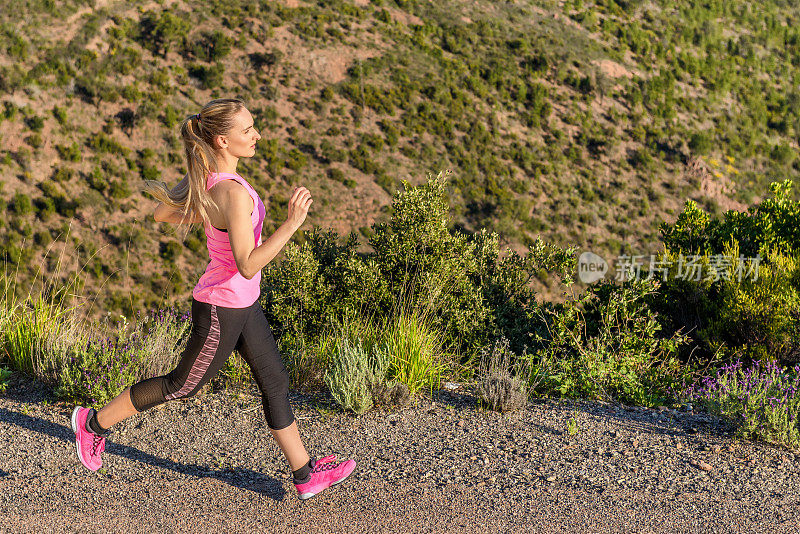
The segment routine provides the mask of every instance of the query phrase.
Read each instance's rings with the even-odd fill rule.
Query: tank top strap
[[[241,184],[248,191],[251,196],[257,195],[252,187],[245,179],[238,175],[230,173],[210,173],[207,178],[206,188],[209,189],[218,183],[225,180],[234,180]]]
[[[236,181],[242,185],[249,193],[254,200],[258,196],[253,188],[245,179],[238,175],[234,175],[229,178]]]
[[[206,178],[206,189],[209,189],[221,181],[229,178],[228,174],[218,173],[209,173]]]

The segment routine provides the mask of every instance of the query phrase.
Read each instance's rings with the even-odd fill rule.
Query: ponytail
[[[206,188],[206,179],[209,174],[218,172],[218,165],[214,147],[214,138],[219,135],[226,135],[233,127],[233,116],[246,106],[241,99],[216,99],[206,104],[198,114],[190,116],[183,121],[180,131],[183,142],[188,171],[186,177],[175,187],[170,190],[165,182],[156,180],[144,180],[143,190],[161,202],[182,212],[181,222],[199,214],[204,222],[208,222],[208,208],[217,207]]]

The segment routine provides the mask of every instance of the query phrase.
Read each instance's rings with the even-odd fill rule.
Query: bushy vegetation
[[[208,5],[214,15],[205,20],[190,4],[155,6],[128,16],[102,6],[76,19],[68,18],[82,3],[24,3],[17,12],[0,14],[0,53],[9,58],[0,69],[0,86],[15,99],[1,99],[0,122],[20,131],[25,144],[0,160],[5,174],[36,185],[45,178],[31,173],[59,157],[56,167],[93,180],[63,180],[63,199],[78,199],[90,186],[105,199],[82,206],[42,199],[43,221],[53,231],[71,217],[95,218],[131,209],[135,189],[125,178],[128,172],[152,179],[165,169],[181,171],[182,155],[174,127],[201,102],[233,91],[247,101],[263,132],[289,131],[285,141],[266,135],[253,162],[246,162],[249,180],[296,180],[317,193],[332,179],[347,187],[332,190],[341,195],[370,179],[391,194],[396,186],[393,176],[420,175],[434,167],[455,169],[450,187],[454,227],[494,229],[512,242],[529,247],[539,234],[551,243],[583,246],[599,231],[595,251],[617,253],[623,242],[643,250],[658,237],[657,221],[670,218],[672,199],[690,197],[712,210],[716,199],[704,194],[683,168],[696,155],[729,161],[713,177],[734,182],[737,200],[748,201],[766,188],[765,175],[795,176],[800,164],[792,155],[798,127],[795,53],[799,9],[769,0],[755,10],[741,2],[614,3],[568,2],[537,7],[524,4],[457,6],[463,17],[451,17],[454,5],[413,0],[356,6],[338,0],[294,8],[251,0]],[[296,68],[271,41],[280,27],[296,34],[298,44],[313,49],[342,49],[347,71],[337,83],[295,75]],[[136,160],[133,132],[147,131],[156,157],[147,163]],[[174,268],[153,244],[141,252],[154,255],[153,268]],[[382,54],[359,60],[365,42],[382,42]],[[49,109],[35,109],[36,92],[59,104]],[[160,293],[137,288],[139,300],[153,302]],[[114,107],[113,117],[96,116],[103,103]],[[265,50],[245,53],[247,42],[264,43]],[[14,242],[12,226],[0,229],[4,242]],[[158,237],[157,225],[143,224],[149,238]],[[287,99],[294,112],[278,114]],[[92,287],[117,281],[89,280]],[[113,262],[121,263],[123,252],[114,251]],[[18,188],[4,191],[7,202]],[[64,44],[55,36],[74,35]]]
[[[662,260],[670,265],[668,280],[663,284],[657,305],[670,320],[669,329],[683,328],[692,338],[693,342],[686,350],[700,349],[694,356],[706,360],[715,359],[727,363],[741,359],[748,362],[773,359],[782,364],[790,364],[800,360],[800,240],[797,229],[800,224],[800,203],[790,198],[791,181],[771,183],[773,196],[755,205],[746,212],[728,211],[720,219],[713,219],[693,202],[688,202],[674,224],[661,224],[666,251]],[[692,257],[697,267],[693,272],[688,266]]]
[[[385,218],[345,237],[318,228],[300,235],[285,249],[285,260],[265,270],[263,299],[298,387],[327,387],[339,402],[356,412],[437,386],[442,376],[477,380],[487,405],[504,410],[530,395],[607,398],[646,405],[665,402],[698,363],[716,365],[741,358],[747,365],[773,359],[779,365],[800,360],[800,210],[789,180],[771,185],[773,198],[759,201],[748,211],[722,212],[709,190],[729,182],[737,192],[725,194],[749,205],[767,189],[768,176],[795,177],[800,163],[792,151],[800,129],[798,70],[800,8],[770,0],[753,9],[749,2],[571,2],[536,7],[512,3],[458,7],[463,17],[453,18],[453,3],[419,1],[374,2],[363,6],[337,0],[294,8],[251,0],[204,5],[214,16],[202,22],[191,5],[155,6],[128,18],[101,6],[73,20],[68,32],[39,31],[65,19],[83,2],[27,2],[0,16],[2,129],[20,132],[21,145],[0,160],[11,187],[1,189],[9,219],[0,224],[0,249],[7,261],[21,268],[15,287],[36,286],[30,262],[73,218],[104,222],[108,213],[136,208],[131,177],[157,179],[161,170],[182,165],[181,144],[172,130],[198,103],[219,96],[243,96],[265,134],[254,160],[242,163],[257,188],[268,175],[268,230],[280,221],[287,199],[274,185],[290,179],[320,188],[355,189],[367,179],[394,193],[395,176],[421,175],[430,168],[453,167],[452,180],[439,178],[395,196]],[[3,306],[3,357],[13,368],[31,372],[60,387],[61,394],[100,403],[145,371],[143,338],[162,339],[173,356],[182,336],[186,317],[139,318],[102,335],[76,323],[50,293],[7,297]],[[195,228],[183,244],[151,220],[122,222],[81,237],[87,241],[75,257],[85,260],[89,287],[106,287],[97,306],[132,316],[138,308],[186,295],[184,243],[192,252],[202,251],[202,229]],[[655,283],[600,283],[564,303],[538,304],[531,280],[554,276],[569,287],[576,250],[598,235],[596,252],[643,249],[656,240],[660,221],[672,220],[671,200],[691,198],[676,221],[659,226],[666,249],[658,261],[672,262],[665,279]],[[364,42],[382,41],[382,55],[348,61],[344,79],[335,83],[295,75],[296,67],[268,43],[282,25],[307,48],[360,47]],[[122,253],[138,256],[129,274],[137,283],[133,292],[106,284],[123,263]],[[701,270],[716,276],[685,280],[678,276],[677,262],[694,255]],[[687,164],[704,155],[711,166],[707,177],[686,173]],[[247,379],[241,360],[232,358],[223,374],[233,380]],[[759,257],[760,263],[739,279],[735,259]],[[389,355],[385,377],[369,373],[377,354]],[[525,255],[500,250],[500,236],[528,248]],[[154,147],[131,146],[134,133],[145,128]],[[340,324],[375,324],[355,335]],[[265,51],[243,53],[248,43],[265,43]],[[51,109],[34,108],[42,100],[60,103]],[[113,117],[98,116],[98,110],[116,107]],[[73,35],[66,43],[51,36]]]
[[[666,391],[691,374],[676,357],[684,339],[680,334],[663,335],[657,314],[645,300],[656,288],[642,282],[597,284],[576,300],[556,305],[538,303],[528,284],[534,273],[555,273],[568,286],[576,264],[573,250],[562,250],[539,241],[524,258],[509,251],[505,258],[498,258],[497,236],[481,231],[469,236],[448,231],[448,206],[444,197],[445,173],[396,194],[390,219],[373,227],[371,254],[355,254],[350,242],[340,246],[332,233],[312,233],[302,245],[289,245],[284,261],[268,269],[263,279],[265,308],[290,355],[293,378],[304,380],[327,368],[326,380],[341,403],[357,413],[371,405],[370,384],[382,380],[369,378],[370,349],[336,349],[335,368],[328,368],[331,350],[318,347],[342,346],[337,342],[318,342],[316,350],[307,350],[314,340],[329,340],[331,326],[341,318],[358,323],[377,318],[383,325],[375,332],[356,339],[370,339],[370,348],[380,338],[392,357],[389,376],[405,384],[413,394],[435,376],[478,377],[479,394],[490,407],[506,410],[520,405],[529,394],[614,399],[630,403],[652,405],[671,401]],[[414,320],[414,315],[396,313],[402,301],[422,311],[425,321]],[[351,388],[349,395],[342,393],[345,383]]]
[[[332,358],[324,377],[325,383],[332,395],[342,408],[351,410],[357,414],[361,414],[373,406],[374,402],[372,392],[380,384],[384,382],[390,361],[388,352],[373,345],[371,352],[367,353],[359,341],[352,345],[349,340],[344,339]]]
[[[521,347],[528,338],[536,302],[529,282],[533,276],[552,271],[566,281],[571,281],[571,252],[537,241],[523,258],[511,250],[501,259],[497,234],[482,230],[472,235],[448,230],[449,208],[444,197],[447,174],[442,173],[416,188],[405,182],[406,190],[396,195],[392,203],[392,214],[388,222],[375,224],[369,241],[374,253],[357,254],[355,237],[352,233],[343,244],[334,233],[315,230],[306,235],[303,245],[288,244],[284,262],[267,266],[262,277],[264,292],[263,301],[269,317],[289,343],[319,336],[330,317],[355,317],[366,309],[380,317],[388,316],[398,302],[414,302],[431,312],[432,326],[443,333],[442,345],[451,352],[471,353],[494,337],[505,334],[514,347]]]
[[[544,328],[540,327],[536,334],[535,350],[545,364],[546,376],[535,390],[548,395],[556,394],[573,398],[592,398],[615,399],[626,403],[649,406],[663,404],[672,400],[666,392],[690,372],[677,358],[679,349],[686,340],[680,334],[667,332],[664,336],[656,314],[645,299],[657,289],[654,283],[641,280],[631,280],[620,284],[601,280],[576,299],[563,304],[542,307],[541,314]]]
[[[682,393],[684,397],[700,405],[713,414],[726,417],[736,424],[740,437],[758,439],[794,448],[800,448],[800,396],[800,365],[785,369],[772,362],[762,363],[757,361],[747,368],[740,360],[724,366],[717,371],[716,376],[703,378],[702,382],[688,386]]]
[[[477,377],[488,406],[504,410],[521,406],[530,394],[612,398],[628,402],[655,403],[678,374],[671,361],[675,340],[656,340],[657,325],[635,289],[604,285],[578,306],[570,303],[554,307],[537,303],[529,282],[534,273],[555,273],[569,286],[576,261],[572,252],[538,242],[524,258],[509,250],[503,259],[498,256],[497,236],[483,231],[470,235],[447,230],[448,205],[444,198],[447,174],[441,173],[419,186],[407,185],[394,196],[390,221],[376,224],[372,234],[374,253],[357,254],[349,244],[339,245],[334,233],[314,234],[301,245],[290,245],[284,261],[267,269],[263,281],[265,307],[287,360],[294,386],[304,390],[325,387],[344,408],[360,414],[375,405],[390,406],[439,387],[443,379],[469,380]],[[103,335],[96,326],[77,321],[63,301],[64,293],[49,293],[46,288],[36,296],[17,297],[12,290],[2,304],[2,349],[13,368],[32,373],[53,385],[60,396],[101,405],[136,380],[165,373],[175,365],[188,331],[187,315],[171,309],[107,325]],[[235,382],[250,379],[239,360],[231,359],[222,375]],[[523,346],[513,353],[511,339]]]

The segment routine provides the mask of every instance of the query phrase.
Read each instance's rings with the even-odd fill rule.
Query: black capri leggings
[[[267,423],[271,429],[279,430],[289,426],[295,420],[288,398],[289,376],[262,308],[258,301],[246,308],[228,308],[202,302],[192,299],[192,330],[185,349],[175,369],[166,375],[147,379],[134,384],[131,388],[131,398],[134,408],[140,412],[170,400],[194,396],[211,378],[217,374],[235,348],[248,364],[262,394],[262,403]]]

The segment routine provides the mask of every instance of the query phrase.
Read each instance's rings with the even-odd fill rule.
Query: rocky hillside
[[[174,185],[185,171],[177,125],[211,98],[236,95],[247,102],[263,135],[254,159],[240,162],[240,170],[263,196],[269,210],[265,233],[282,223],[293,185],[308,186],[316,200],[306,223],[358,234],[366,249],[372,223],[385,217],[392,195],[404,179],[416,184],[445,167],[454,170],[449,192],[454,227],[468,232],[485,226],[500,233],[507,245],[521,251],[537,234],[560,245],[577,245],[611,259],[621,253],[651,254],[659,251],[659,222],[674,219],[688,197],[713,213],[742,208],[766,195],[771,179],[796,177],[800,164],[795,156],[800,125],[800,24],[800,8],[783,1],[602,1],[322,0],[316,2],[251,0],[21,0],[0,13],[0,195],[7,215],[0,220],[0,246],[23,289],[38,274],[54,281],[81,269],[80,293],[94,303],[90,313],[124,313],[186,299],[206,260],[202,228],[195,228],[183,244],[172,226],[152,221],[153,200],[140,192],[138,180],[155,177]],[[534,281],[547,294],[546,281]]]

